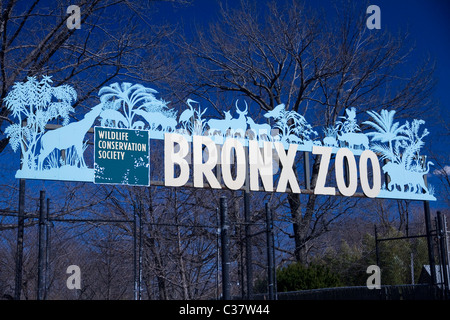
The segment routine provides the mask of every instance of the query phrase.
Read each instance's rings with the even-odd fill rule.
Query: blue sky
[[[381,27],[395,34],[399,31],[408,31],[410,35],[410,41],[417,46],[411,58],[420,61],[428,57],[436,60],[436,69],[435,76],[438,81],[435,94],[436,98],[446,112],[441,116],[450,117],[450,105],[447,101],[446,94],[450,87],[449,83],[450,65],[449,53],[450,49],[450,1],[446,0],[372,0],[367,4],[379,5],[381,12]],[[159,10],[158,19],[173,23],[177,23],[188,27],[213,21],[217,14],[219,0],[193,0],[192,6],[173,6],[169,4],[158,5]],[[322,9],[332,11],[334,0],[305,0],[306,4]],[[239,0],[229,0],[228,4],[239,4]],[[360,13],[368,17],[367,13]],[[262,4],[266,0],[260,0]]]
[[[450,143],[447,128],[447,136],[443,135],[446,129],[440,124],[432,123],[436,120],[443,120],[450,123],[450,104],[447,97],[450,90],[450,83],[449,79],[450,71],[450,0],[369,0],[366,5],[379,5],[381,13],[381,28],[394,34],[408,31],[410,43],[415,44],[415,49],[411,56],[411,66],[415,66],[427,58],[434,60],[436,64],[435,75],[437,82],[434,94],[434,98],[439,106],[439,115],[428,120],[425,125],[431,133],[426,140],[427,145],[443,156],[445,163],[450,166]],[[219,8],[218,2],[226,3],[225,1],[207,0],[193,0],[192,6],[173,6],[169,4],[163,4],[159,6],[158,18],[163,22],[177,23],[185,28],[208,23],[214,21]],[[304,0],[307,5],[320,9],[324,9],[328,13],[333,14],[335,0]],[[239,5],[240,0],[229,0],[228,4]],[[436,201],[433,206],[440,207],[440,201]],[[360,13],[369,18],[365,11]],[[438,178],[431,177],[430,183]],[[267,0],[260,0],[261,4]]]
[[[447,96],[450,86],[449,82],[450,68],[449,54],[450,50],[450,0],[390,0],[372,0],[367,3],[380,6],[381,12],[381,28],[394,33],[407,30],[410,32],[410,39],[417,47],[411,59],[419,61],[428,55],[437,62],[435,75],[438,81],[434,95],[441,108],[441,118],[450,123],[450,105]],[[218,11],[218,0],[193,0],[193,4],[189,6],[179,6],[166,3],[158,3],[157,19],[163,22],[179,23],[186,26],[191,26],[197,24],[202,24],[214,21]],[[441,135],[444,128],[426,123],[431,133],[426,142],[439,150],[446,158],[446,164],[450,165],[449,151],[450,147],[449,138]],[[332,12],[334,0],[305,0],[306,4]],[[229,4],[239,4],[239,0],[228,0]],[[363,16],[368,16],[365,12],[361,12]],[[262,3],[268,0],[258,0]],[[439,200],[434,206],[439,206]]]

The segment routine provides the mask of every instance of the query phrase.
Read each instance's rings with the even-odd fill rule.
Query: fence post
[[[427,244],[428,250],[428,254],[430,266],[431,284],[434,287],[436,284],[436,275],[435,264],[434,255],[433,240],[431,228],[431,213],[430,211],[429,202],[424,200],[425,225],[426,229]]]
[[[304,161],[304,167],[303,165],[305,180],[305,188],[309,190],[311,189],[311,184],[310,186],[311,181],[310,172],[310,159],[309,152],[305,151],[304,153],[303,151]]]
[[[139,238],[138,249],[138,300],[142,300],[142,213],[143,215],[142,204],[140,200],[139,201],[138,211],[139,217],[139,229],[138,234]]]
[[[248,190],[244,190],[244,204],[245,228],[245,234],[246,258],[247,294],[247,299],[253,299],[253,280],[252,257],[252,249],[251,228],[250,205],[249,201],[250,196]]]
[[[449,284],[448,280],[447,259],[447,255],[445,241],[444,237],[445,237],[443,221],[442,216],[440,211],[437,211],[437,215],[438,233],[440,250],[441,260],[441,268],[443,277],[443,281],[444,285],[443,292],[444,299],[447,299],[448,295]]]
[[[376,246],[375,245],[376,260],[376,264],[379,268],[379,249],[378,238],[378,234],[376,225],[374,225],[375,244]]]
[[[273,236],[272,232],[273,224],[271,211],[268,203],[265,204],[266,214],[266,230],[267,248],[268,270],[268,286],[269,300],[274,300],[274,268],[273,245]]]
[[[228,215],[227,200],[223,195],[220,199],[220,222],[221,236],[222,270],[222,284],[223,300],[230,300],[230,282],[229,269],[230,265],[229,258],[229,239],[228,232],[229,226]]]
[[[138,278],[137,261],[138,257],[137,248],[137,217],[136,219],[137,212],[136,207],[137,206],[133,205],[133,218],[134,216],[133,225],[133,259],[134,285],[134,300],[138,300]]]
[[[49,252],[50,248],[49,241],[50,241],[49,236],[50,238],[49,231],[49,220],[50,204],[50,200],[51,199],[47,198],[46,210],[45,219],[45,269],[44,276],[45,274],[44,281],[45,286],[44,289],[44,300],[47,300],[49,276],[49,258],[50,254]]]
[[[25,180],[20,178],[19,183],[19,195],[18,218],[17,245],[16,254],[15,277],[15,289],[14,300],[20,300],[22,283],[22,275],[23,253],[24,226],[25,214],[24,215],[25,200]]]
[[[44,279],[45,257],[45,223],[45,191],[41,190],[40,193],[40,199],[39,218],[38,241],[38,275],[37,282],[38,280],[37,293],[37,300],[42,300],[44,297],[44,285],[45,287]]]

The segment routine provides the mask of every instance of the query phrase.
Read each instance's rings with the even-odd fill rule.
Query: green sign
[[[146,186],[150,185],[149,170],[149,131],[140,130],[118,129],[99,127],[94,127],[95,136],[94,159],[94,183],[135,185]]]

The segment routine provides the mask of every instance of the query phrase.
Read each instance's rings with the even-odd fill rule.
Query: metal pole
[[[45,219],[45,274],[44,281],[45,285],[44,290],[44,300],[47,300],[48,289],[49,267],[49,216],[50,200],[51,199],[47,198],[46,212]]]
[[[444,230],[442,216],[440,211],[437,211],[437,215],[438,233],[440,250],[441,258],[441,268],[443,276],[443,285],[444,283],[443,292],[444,298],[446,299],[447,297],[449,286],[448,278],[446,252],[445,242],[444,235],[445,237]]]
[[[223,300],[230,300],[230,280],[229,271],[230,267],[229,256],[229,239],[228,232],[229,227],[228,214],[227,201],[225,197],[220,197],[220,210],[221,236],[222,270],[222,282]]]
[[[245,148],[246,166],[246,174],[244,196],[244,208],[245,230],[246,262],[247,294],[247,299],[252,301],[253,297],[253,268],[252,261],[253,263],[252,250],[251,220],[250,201],[250,186],[249,165],[249,160],[248,147]]]
[[[134,279],[134,300],[138,300],[138,281],[137,260],[137,228],[136,209],[134,205],[133,208],[133,214],[134,218],[133,225],[133,257],[134,265],[133,263]]]
[[[305,151],[304,153],[303,151],[304,161],[304,166],[305,184],[305,188],[309,190],[311,189],[310,180],[310,159],[309,152]]]
[[[219,252],[220,244],[220,240],[219,238],[221,234],[221,230],[220,228],[221,226],[219,220],[219,208],[216,208],[216,215],[217,227],[218,227],[216,235],[216,239],[217,255],[217,259],[216,264],[217,262],[216,285],[216,299],[219,299],[219,280],[220,282],[219,275],[220,255]]]
[[[425,225],[426,229],[427,243],[429,260],[430,268],[431,281],[431,285],[434,286],[436,285],[436,275],[435,264],[434,255],[433,240],[431,232],[431,214],[429,204],[429,202],[424,200]]]
[[[269,300],[274,300],[274,287],[273,252],[273,242],[272,231],[273,225],[271,211],[268,203],[265,204],[266,214],[266,234],[267,248],[268,270],[268,286]]]
[[[450,255],[448,239],[448,235],[447,220],[446,216],[444,214],[443,218],[444,228],[445,240],[447,252],[447,263],[449,263],[450,259]]]
[[[246,189],[244,192],[244,205],[245,225],[245,229],[246,263],[246,267],[247,275],[246,273],[247,281],[247,299],[253,299],[253,280],[252,257],[252,247],[251,230],[250,205],[249,200],[250,196],[248,191]]]
[[[15,277],[15,287],[14,300],[20,300],[22,283],[22,276],[23,254],[24,225],[25,215],[24,216],[25,196],[25,180],[20,178],[19,183],[19,196],[18,219],[17,244],[16,254]]]
[[[138,260],[138,300],[141,300],[142,284],[142,204],[140,200],[139,202],[139,235]]]
[[[378,238],[378,234],[376,224],[374,227],[375,238],[375,242],[376,248],[375,246],[376,256],[376,264],[379,268],[379,251]]]
[[[273,229],[273,217],[271,217],[272,219],[271,241],[272,247],[272,252],[271,250],[272,256],[273,274],[273,282],[274,300],[278,300],[277,285],[276,269],[275,252],[274,234]]]
[[[44,219],[45,207],[45,191],[41,190],[40,193],[40,203],[39,218],[38,241],[38,273],[37,300],[42,300],[44,296],[44,280],[45,250],[44,246],[45,240],[45,223]]]

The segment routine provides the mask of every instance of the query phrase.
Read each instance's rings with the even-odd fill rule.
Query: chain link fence
[[[50,207],[46,204],[41,215],[38,207],[35,213],[26,213],[23,222],[23,236],[19,235],[18,228],[19,216],[17,212],[2,213],[0,227],[0,294],[3,299],[48,300],[124,300],[157,299],[222,299],[223,286],[221,251],[223,244],[220,238],[220,227],[218,221],[206,223],[185,223],[177,221],[167,223],[144,221],[138,212],[132,215],[133,219],[118,219],[84,218],[67,216],[59,217],[44,209]],[[233,289],[231,293],[234,296],[247,294],[244,289],[245,277],[244,223],[230,222],[230,261],[231,269],[229,282]],[[254,222],[253,226],[256,234],[252,236],[252,241],[264,241],[264,224]],[[261,269],[256,263],[252,268],[256,270]],[[18,255],[22,255],[22,262],[17,261]],[[18,247],[19,239],[23,244],[23,248]]]

